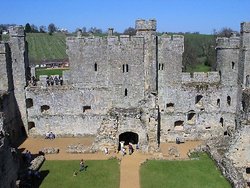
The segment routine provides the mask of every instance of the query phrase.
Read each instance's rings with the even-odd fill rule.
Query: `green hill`
[[[26,37],[27,43],[28,41],[29,52],[29,56],[30,64],[38,64],[42,62],[42,61],[46,61],[63,60],[68,58],[66,52],[66,37],[65,35],[60,33],[56,33],[52,35],[50,35],[46,33],[27,33]]]

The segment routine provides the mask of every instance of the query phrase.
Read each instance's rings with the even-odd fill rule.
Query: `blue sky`
[[[14,23],[20,25],[24,25],[27,23],[34,24],[39,27],[41,25],[47,26],[52,23],[61,28],[66,28],[70,31],[75,31],[76,28],[88,27],[86,28],[95,27],[100,28],[105,32],[109,27],[113,27],[115,31],[122,32],[129,27],[133,27],[136,19],[157,19],[157,30],[160,32],[198,32],[207,34],[211,34],[214,29],[218,30],[224,27],[229,27],[239,32],[241,21],[250,22],[250,0],[125,0],[57,0],[1,0],[0,7],[1,13],[0,20],[0,24]]]

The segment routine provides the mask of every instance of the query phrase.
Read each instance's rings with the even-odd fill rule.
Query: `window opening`
[[[236,63],[232,62],[232,69],[235,69],[235,64]]]
[[[201,95],[197,95],[195,99],[195,104],[199,104],[202,105],[202,101],[200,100],[204,97]]]
[[[196,119],[195,115],[196,115],[194,111],[193,110],[189,111],[189,112],[187,116],[187,118],[188,122],[186,122],[190,125],[196,124],[195,123],[195,117]]]
[[[43,105],[42,107],[41,105],[41,111],[42,113],[48,111],[50,108],[51,107],[47,105]]]
[[[128,64],[126,64],[126,72],[128,72],[129,68]]]
[[[125,71],[125,64],[123,64],[123,74]]]
[[[223,128],[224,125],[224,120],[221,116],[219,123],[220,123]]]
[[[83,113],[87,111],[87,110],[91,110],[91,106],[83,106]]]
[[[125,96],[127,96],[128,92],[127,94],[127,89],[125,89]]]
[[[98,63],[95,63],[94,66],[95,71],[97,71],[97,67],[98,69],[97,64]]]
[[[33,122],[28,122],[28,130],[29,130],[35,127],[35,123]]]
[[[231,97],[229,96],[227,96],[227,103],[230,107],[231,103]]]
[[[220,99],[217,99],[217,106],[220,107]]]
[[[169,107],[174,107],[174,103],[167,103],[166,105],[167,109]]]
[[[31,108],[33,105],[33,99],[29,98],[27,98],[26,101],[26,106],[27,108]]]
[[[183,130],[184,121],[178,120],[179,121],[175,121],[174,124],[174,130]]]

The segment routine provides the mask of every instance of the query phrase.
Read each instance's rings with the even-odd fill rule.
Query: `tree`
[[[217,32],[216,31],[215,29],[214,33],[215,32],[214,34],[219,37],[228,37],[228,38],[233,34],[231,33],[236,33],[238,35],[240,34],[238,32],[233,30],[233,29],[226,27],[225,27],[223,28]]]
[[[45,33],[47,29],[46,30],[46,26],[43,26],[43,25],[39,27],[39,31],[42,33]]]
[[[33,33],[37,33],[38,31],[39,33],[38,28],[36,25],[32,24],[31,27],[31,32]]]
[[[52,23],[48,25],[48,31],[51,36],[56,30],[56,28],[55,24]]]
[[[26,33],[30,33],[32,30],[32,29],[29,23],[26,23],[25,27],[25,31]]]
[[[132,36],[135,35],[136,35],[136,30],[134,28],[130,27],[126,29],[125,29],[123,33],[123,34]]]

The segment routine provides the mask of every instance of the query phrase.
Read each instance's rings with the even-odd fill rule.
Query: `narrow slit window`
[[[98,67],[97,68],[97,63],[95,63],[94,66],[95,71],[97,71]]]
[[[128,92],[126,88],[125,91],[125,96],[127,96]]]
[[[129,68],[128,64],[126,64],[126,72],[128,72]]]
[[[232,62],[232,69],[235,69],[235,64],[236,63]]]
[[[220,123],[223,128],[224,125],[224,120],[221,116],[219,123]]]
[[[217,99],[217,106],[220,107],[220,99]]]
[[[229,96],[227,96],[227,103],[230,107],[231,103],[231,97]]]
[[[33,99],[29,98],[27,98],[26,101],[26,106],[27,108],[31,108],[33,105]]]
[[[123,64],[123,74],[125,71],[125,64]]]
[[[161,69],[162,70],[164,70],[164,64],[162,64]]]

